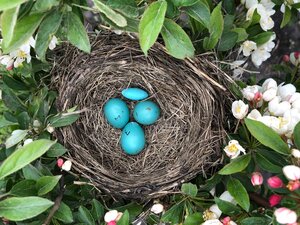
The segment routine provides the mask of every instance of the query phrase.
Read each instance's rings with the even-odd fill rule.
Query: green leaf
[[[300,149],[300,122],[298,122],[294,129],[293,133],[294,137],[294,141],[297,148]]]
[[[88,36],[84,26],[83,25],[80,19],[77,15],[72,12],[67,12],[65,17],[64,20],[66,26],[67,34],[67,38],[70,42],[72,44],[76,47],[85,52],[90,53],[91,49],[91,48]]]
[[[290,22],[291,18],[292,15],[291,10],[288,6],[285,6],[285,12],[284,12],[282,21],[280,25],[280,28],[282,28],[288,24]]]
[[[54,11],[48,15],[42,22],[39,28],[37,35],[36,41],[35,50],[37,54],[42,61],[45,61],[45,58],[46,52],[53,37],[57,31],[60,26],[62,19],[63,16],[61,12],[57,11]]]
[[[183,224],[184,225],[198,225],[202,223],[203,221],[203,215],[201,213],[197,212],[189,215],[188,215]]]
[[[33,34],[41,22],[44,16],[44,14],[34,14],[32,15],[28,15],[24,17],[20,20],[18,20],[13,33],[13,36],[9,44],[3,47],[4,54],[8,53],[16,49],[26,42]]]
[[[206,1],[204,0],[199,0],[194,5],[187,7],[184,8],[188,15],[196,20],[201,23],[204,27],[209,28],[210,18],[210,9]]]
[[[149,49],[155,42],[162,28],[167,8],[167,4],[165,0],[161,0],[159,1],[153,2],[145,11],[143,14],[139,24],[139,41],[141,48],[146,56]]]
[[[127,204],[116,208],[113,208],[120,212],[123,212],[127,210],[129,213],[131,219],[137,218],[136,217],[140,214],[141,214],[143,210],[143,206],[135,202],[131,202]]]
[[[40,171],[35,167],[32,165],[30,164],[22,168],[22,172],[25,179],[27,179],[37,181],[42,175],[41,171]]]
[[[48,200],[48,199],[37,197],[11,197],[13,198],[8,198],[0,202],[0,216],[12,221],[20,221],[32,218],[40,214],[46,210],[54,204],[53,202]]]
[[[184,203],[182,202],[174,205],[168,210],[164,213],[161,219],[161,221],[166,222],[171,222],[173,224],[178,224],[182,220],[184,209]]]
[[[236,5],[234,0],[223,0],[223,6],[226,12],[227,13],[231,15],[234,15],[236,10]]]
[[[122,13],[130,18],[137,18],[139,15],[138,9],[135,1],[133,0],[125,0],[127,1],[121,0],[108,0],[106,3],[112,8]]]
[[[262,217],[248,217],[250,218],[246,218],[241,221],[241,225],[250,225],[265,224],[271,224],[268,222],[271,222],[267,219]]]
[[[46,155],[49,157],[51,157],[55,158],[61,156],[67,152],[67,149],[62,145],[58,143],[56,143],[47,151]]]
[[[36,185],[36,186],[38,190],[38,195],[41,196],[46,194],[50,192],[58,183],[61,177],[61,175],[57,176],[44,176],[38,179]]]
[[[192,197],[196,197],[198,192],[198,189],[196,185],[191,183],[186,183],[181,186],[181,190],[183,193]]]
[[[44,12],[48,11],[53,7],[58,6],[60,2],[60,0],[39,0],[37,1],[36,1],[31,11],[31,13],[33,12],[35,13],[40,12]]]
[[[28,133],[28,130],[14,130],[9,138],[6,140],[5,144],[6,148],[10,148],[15,145],[17,144],[25,138]]]
[[[248,165],[251,159],[251,155],[247,154],[245,155],[244,155],[232,160],[231,162],[222,168],[219,172],[219,174],[224,175],[234,174],[235,173],[240,172],[245,169]]]
[[[259,167],[263,170],[273,173],[280,173],[282,171],[282,167],[275,165],[272,163],[266,158],[262,155],[258,153],[256,155],[256,160]]]
[[[0,118],[0,128],[3,128],[9,126],[16,125],[18,124],[7,120],[4,118]]]
[[[73,218],[72,212],[69,206],[67,205],[63,202],[61,202],[61,203],[58,210],[55,213],[53,217],[58,220],[62,221],[64,223],[68,224],[73,222],[74,221]]]
[[[249,38],[249,40],[256,42],[257,45],[259,46],[269,41],[271,37],[274,33],[272,32],[263,32],[258,34],[253,37]]]
[[[104,207],[98,200],[94,199],[92,201],[92,208],[91,213],[93,217],[95,220],[99,220],[100,217],[101,219],[104,215]]]
[[[0,11],[2,11],[10,9],[18,6],[25,2],[29,1],[27,0],[0,0]]]
[[[287,155],[291,152],[288,146],[275,131],[263,124],[263,123],[249,119],[246,118],[245,121],[247,127],[251,134],[262,144],[272,149],[277,152],[282,154]]]
[[[117,225],[129,225],[130,224],[129,221],[129,214],[127,210],[125,210],[125,211],[120,219],[117,223]]]
[[[126,18],[121,15],[122,14],[117,13],[108,6],[104,4],[104,3],[99,0],[93,0],[97,9],[118,26],[120,27],[124,27],[128,25],[127,24]]]
[[[233,48],[237,42],[238,38],[238,34],[235,32],[228,31],[230,32],[223,33],[223,35],[221,37],[218,48],[218,51],[227,51]]]
[[[13,37],[13,32],[16,24],[19,11],[19,6],[12,8],[4,11],[1,16],[1,27],[2,31],[1,34],[3,38],[3,40],[2,44],[4,47],[9,45]]]
[[[205,37],[204,41],[203,46],[206,50],[210,50],[214,48],[216,45],[222,34],[224,25],[224,20],[222,15],[222,11],[221,9],[222,3],[219,3],[217,7],[216,6],[212,12],[210,19],[209,30],[210,35],[209,37]]]
[[[69,113],[65,113],[59,114],[49,119],[49,123],[50,123],[52,127],[61,127],[70,125],[76,121],[79,117],[79,112],[73,112]]]
[[[223,213],[230,216],[234,216],[238,215],[241,211],[240,208],[231,203],[220,199],[216,197],[214,198],[215,202],[219,208],[222,212]]]
[[[238,34],[238,38],[237,42],[241,42],[247,39],[248,37],[248,33],[247,35],[246,29],[242,28],[235,28],[230,31],[232,31],[237,33]]]
[[[15,92],[10,89],[7,85],[3,85],[2,88],[2,99],[6,106],[10,109],[14,111],[26,111],[26,107],[24,104],[16,94]]]
[[[80,222],[84,222],[87,225],[95,225],[94,219],[93,218],[91,214],[88,209],[82,206],[80,206],[79,209],[79,220]]]
[[[186,6],[190,6],[194,5],[199,1],[197,0],[172,0],[172,2],[173,2],[175,6],[179,7]]]
[[[183,59],[187,57],[193,57],[195,49],[189,37],[182,28],[178,25],[172,20],[168,19],[165,19],[164,25],[161,31],[162,36],[166,46],[168,53],[174,57],[179,59]]]
[[[17,171],[27,165],[41,156],[55,143],[54,141],[46,140],[41,139],[28,144],[18,149],[9,156],[2,164],[0,168],[0,180],[9,175]]]
[[[33,180],[22,180],[13,186],[11,190],[8,192],[12,195],[20,197],[31,196],[35,196],[37,193],[37,191],[35,187],[36,182]]]
[[[16,79],[12,76],[4,74],[2,76],[3,80],[3,84],[4,83],[10,88],[13,90],[22,90],[27,91],[29,89],[26,85],[26,84],[21,81]]]
[[[250,207],[250,200],[247,192],[245,188],[239,180],[234,178],[231,178],[227,183],[227,189],[232,196],[235,200],[242,208],[248,212]]]

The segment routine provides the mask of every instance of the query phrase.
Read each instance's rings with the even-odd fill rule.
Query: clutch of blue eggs
[[[120,98],[114,98],[110,99],[105,103],[104,108],[104,115],[109,124],[115,128],[119,129],[123,129],[121,135],[121,147],[126,154],[131,155],[136,155],[140,153],[144,148],[146,143],[145,133],[141,125],[151,125],[155,123],[159,118],[160,114],[160,109],[158,105],[152,101],[149,100],[141,101],[148,98],[149,94],[145,90],[138,88],[127,88],[122,91],[122,96],[130,100],[136,101],[140,101],[135,104],[133,111],[133,118],[135,121],[130,121],[130,111],[128,106],[125,101]]]

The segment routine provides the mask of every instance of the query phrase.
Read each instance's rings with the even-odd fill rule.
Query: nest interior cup
[[[92,49],[91,54],[86,54],[69,45],[65,45],[57,52],[52,83],[58,90],[57,106],[59,110],[65,110],[74,106],[83,111],[79,119],[73,125],[56,130],[56,135],[60,142],[69,148],[69,157],[73,162],[73,168],[84,177],[89,179],[96,187],[112,196],[135,199],[147,199],[161,196],[173,191],[183,182],[190,180],[199,173],[204,173],[220,162],[220,151],[224,133],[222,124],[224,116],[224,100],[226,93],[218,83],[218,79],[225,79],[222,73],[211,61],[207,55],[191,60],[177,60],[168,55],[158,43],[150,50],[146,58],[141,51],[137,39],[126,35],[118,35],[108,32],[101,32],[91,37]],[[129,87],[138,87],[145,90],[149,93],[148,99],[158,104],[161,110],[161,116],[155,124],[147,126],[143,126],[146,138],[146,147],[141,153],[135,156],[126,155],[120,147],[121,130],[113,128],[105,119],[103,111],[103,106],[109,99],[117,97],[122,98],[121,91]],[[136,101],[131,101],[124,98],[132,113]],[[205,78],[204,74],[210,74],[215,80]]]

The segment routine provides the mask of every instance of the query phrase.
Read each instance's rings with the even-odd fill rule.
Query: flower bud
[[[300,178],[300,167],[293,165],[290,165],[283,167],[283,172],[287,179],[295,181],[295,180],[299,180]]]
[[[26,139],[23,144],[23,146],[24,146],[34,141],[32,140],[34,139]]]
[[[296,181],[289,181],[289,182],[287,186],[287,187],[290,191],[294,191],[299,189],[300,187],[300,181],[298,180],[294,180]]]
[[[116,225],[117,223],[117,222],[113,220],[113,221],[108,222],[107,225]]]
[[[255,186],[260,186],[263,182],[263,177],[261,173],[259,172],[254,172],[253,174],[252,172],[251,181],[252,185]]]
[[[291,154],[296,158],[300,158],[300,151],[297,149],[292,149]]]
[[[61,168],[63,166],[64,162],[64,160],[60,158],[56,161],[58,162],[56,163],[59,168]]]
[[[118,216],[118,211],[116,210],[112,210],[107,212],[106,213],[104,217],[104,221],[107,223],[112,222],[110,221],[115,221]]]
[[[208,220],[201,224],[202,225],[224,225],[217,219],[211,219],[213,220]]]
[[[35,127],[39,128],[41,125],[40,121],[36,120],[34,120],[33,123],[33,127]]]
[[[282,100],[286,100],[292,96],[296,91],[296,87],[292,84],[287,84],[285,85],[279,86],[278,89],[278,94],[281,98]]]
[[[282,198],[282,196],[275,194],[274,194],[270,196],[269,199],[269,203],[271,207],[273,207],[277,205],[281,202]]]
[[[275,189],[283,187],[283,182],[279,177],[275,176],[271,177],[267,180],[267,182],[270,187]]]
[[[240,100],[238,101],[236,101],[232,103],[232,112],[235,118],[240,119],[242,119],[247,115],[249,106],[242,101]]]
[[[288,224],[295,223],[297,220],[297,214],[293,211],[287,208],[283,207],[275,210],[274,214],[277,222],[283,224]]]
[[[122,212],[118,212],[118,215],[115,221],[119,221],[123,215],[123,213]]]
[[[150,211],[154,213],[155,214],[159,214],[163,212],[164,208],[162,204],[158,203],[156,204],[155,204],[152,206]]]
[[[53,127],[49,125],[48,125],[46,129],[47,129],[47,130],[50,134],[54,132],[54,127]]]
[[[256,109],[254,109],[248,114],[247,118],[254,120],[256,120],[262,117],[261,113]]]
[[[296,66],[300,63],[299,56],[299,52],[292,52],[290,55],[290,62],[295,66]]]
[[[260,87],[258,85],[255,85],[251,86],[247,86],[247,87],[242,89],[242,93],[244,98],[245,98],[249,101],[253,101],[255,97],[256,93],[260,93],[261,94],[259,91]]]
[[[68,160],[66,161],[65,161],[61,168],[63,169],[61,170],[70,171],[71,170],[72,162]]]
[[[284,63],[285,62],[289,62],[290,58],[289,55],[284,55],[283,58]]]

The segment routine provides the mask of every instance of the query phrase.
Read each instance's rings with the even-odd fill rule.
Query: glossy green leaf
[[[223,0],[223,5],[225,12],[231,15],[234,15],[236,10],[236,4],[234,0]]]
[[[129,221],[129,214],[127,210],[126,209],[119,221],[117,221],[117,225],[129,225],[130,224]]]
[[[249,196],[245,188],[239,180],[234,178],[231,178],[227,183],[227,189],[232,196],[235,200],[242,208],[248,212],[250,207],[250,201]]]
[[[40,214],[46,210],[54,204],[53,202],[48,200],[48,199],[37,197],[11,197],[13,198],[8,198],[0,202],[0,217],[4,217],[9,220],[14,221],[20,221],[32,218]]]
[[[60,2],[60,0],[40,0],[36,1],[31,11],[32,12],[36,13],[39,12],[44,12],[48,11],[53,7],[58,6]]]
[[[111,9],[111,8],[99,0],[93,0],[97,9],[102,13],[108,18],[116,24],[117,26],[122,27],[123,27],[127,26],[127,22],[125,17]]]
[[[235,216],[241,212],[240,208],[237,206],[231,203],[220,199],[216,197],[215,198],[215,202],[219,208],[222,212],[223,213],[226,215],[233,216]]]
[[[300,122],[298,122],[294,129],[293,133],[294,135],[294,141],[297,148],[298,149],[300,149]]]
[[[33,15],[28,15],[24,17],[20,20],[18,20],[14,30],[12,39],[8,45],[3,46],[4,53],[8,53],[16,49],[26,42],[33,34],[37,28],[40,24],[44,16],[44,14],[31,14]]]
[[[198,192],[198,189],[196,185],[191,183],[186,183],[181,186],[181,190],[183,193],[192,197],[196,197]]]
[[[280,25],[280,28],[282,28],[286,26],[290,21],[292,16],[291,9],[287,6],[285,6],[285,12],[284,12],[282,21]]]
[[[172,0],[173,4],[178,7],[186,6],[190,6],[194,5],[199,1],[197,0]]]
[[[231,49],[236,45],[238,38],[238,34],[236,32],[228,31],[230,32],[223,33],[219,42],[218,49],[218,51],[227,51]]]
[[[64,223],[68,224],[73,222],[74,221],[73,218],[72,212],[69,206],[67,205],[63,202],[61,202],[61,203],[58,210],[55,213],[53,217],[58,220],[63,222]]]
[[[187,13],[190,16],[202,24],[204,27],[209,28],[210,18],[210,9],[206,1],[204,0],[200,0],[196,2],[197,3],[191,6],[183,8]]]
[[[26,111],[26,107],[25,105],[16,94],[13,90],[11,90],[8,86],[4,84],[1,88],[2,88],[2,99],[6,106],[13,111]]]
[[[203,215],[201,213],[197,212],[192,214],[191,214],[187,216],[183,224],[184,225],[197,225],[201,224],[204,220],[203,219]]]
[[[3,116],[3,118],[0,118],[0,129],[8,126],[17,125],[17,123],[6,120]]]
[[[58,11],[54,11],[48,15],[42,22],[39,27],[37,35],[36,40],[35,50],[37,54],[42,61],[45,61],[45,58],[46,52],[53,37],[57,31],[60,26],[63,16],[64,15],[60,12]]]
[[[70,42],[72,44],[79,49],[90,54],[91,48],[88,36],[85,28],[82,23],[80,19],[76,14],[72,12],[68,12],[65,17],[64,20],[67,32],[67,38]]]
[[[35,196],[37,193],[37,191],[35,187],[36,182],[33,180],[22,180],[13,186],[11,190],[8,192],[12,195],[20,197],[31,196]]]
[[[249,119],[245,119],[245,122],[248,129],[253,136],[262,144],[272,149],[277,152],[282,154],[287,155],[291,152],[288,146],[275,131],[263,124],[263,123]]]
[[[237,157],[239,158],[234,159],[228,164],[223,167],[219,172],[219,174],[223,175],[227,175],[232,174],[243,171],[248,165],[249,164],[251,159],[251,155],[247,154],[245,155]]]
[[[61,177],[60,175],[58,176],[44,176],[38,179],[36,185],[38,191],[38,195],[41,196],[46,194],[53,190],[53,189],[58,183]]]
[[[246,29],[242,28],[236,28],[232,29],[232,31],[237,33],[238,35],[238,37],[237,42],[241,42],[246,40],[248,37],[248,33],[247,35]]]
[[[256,160],[259,167],[263,170],[273,173],[280,173],[282,171],[282,167],[275,165],[272,163],[266,158],[262,155],[258,153],[256,155]]]
[[[263,44],[269,41],[272,35],[274,35],[274,33],[272,32],[263,32],[258,34],[253,37],[249,38],[249,40],[256,42],[256,43],[258,46]]]
[[[10,9],[18,6],[25,2],[30,1],[28,0],[0,0],[0,11],[2,11]]]
[[[94,199],[92,201],[92,208],[91,213],[94,219],[97,220],[100,218],[102,218],[104,215],[104,207],[98,200]]]
[[[213,8],[215,9],[213,10],[210,18],[209,29],[210,36],[209,37],[205,37],[203,44],[203,46],[206,50],[210,50],[214,48],[218,42],[218,41],[221,37],[223,31],[224,21],[222,13],[221,6],[222,3],[219,3],[217,7]]]
[[[41,171],[40,171],[35,167],[32,165],[30,164],[22,168],[22,172],[25,179],[37,181],[42,175]]]
[[[4,47],[9,45],[13,37],[13,35],[14,29],[16,24],[19,11],[19,6],[12,8],[4,11],[1,16],[1,27],[2,31],[1,34],[3,38],[3,40],[2,44]]]
[[[6,141],[5,144],[6,148],[9,148],[17,144],[25,138],[28,133],[28,130],[14,130],[11,135]]]
[[[270,224],[270,221],[268,219],[261,217],[250,217],[243,219],[240,224],[243,225],[256,225],[260,224],[262,225],[266,224]]]
[[[79,117],[80,116],[79,113],[73,112],[69,113],[65,113],[59,114],[55,116],[50,118],[49,121],[52,127],[61,127],[70,125],[76,121]]]
[[[84,222],[87,225],[95,225],[95,222],[91,214],[88,209],[82,206],[80,206],[79,209],[79,218],[80,222]]]
[[[9,175],[17,171],[27,165],[41,156],[55,143],[54,141],[46,140],[41,139],[28,144],[18,149],[14,152],[4,161],[0,167],[0,180]]]
[[[139,41],[141,48],[145,55],[147,55],[147,52],[150,48],[155,42],[163,26],[164,21],[167,8],[167,4],[165,0],[161,0],[154,2],[147,8],[142,16],[142,17],[139,24]]]
[[[171,224],[179,224],[182,219],[183,214],[184,210],[184,203],[182,202],[174,205],[163,214],[161,220],[164,222],[171,222]]]
[[[56,143],[47,151],[46,155],[49,157],[55,157],[53,158],[61,156],[67,152],[67,149],[62,145],[58,143]]]
[[[187,57],[193,57],[195,49],[189,37],[181,27],[172,20],[166,18],[162,29],[161,32],[165,45],[169,54],[176,58],[181,59],[183,59]]]
[[[2,77],[3,79],[3,83],[7,85],[7,86],[13,90],[21,90],[26,91],[28,90],[28,86],[24,83],[21,81],[10,75],[3,74]]]
[[[139,15],[138,9],[135,1],[133,0],[108,0],[106,3],[112,8],[117,11],[121,12],[122,13],[126,16],[130,18],[137,18]]]

